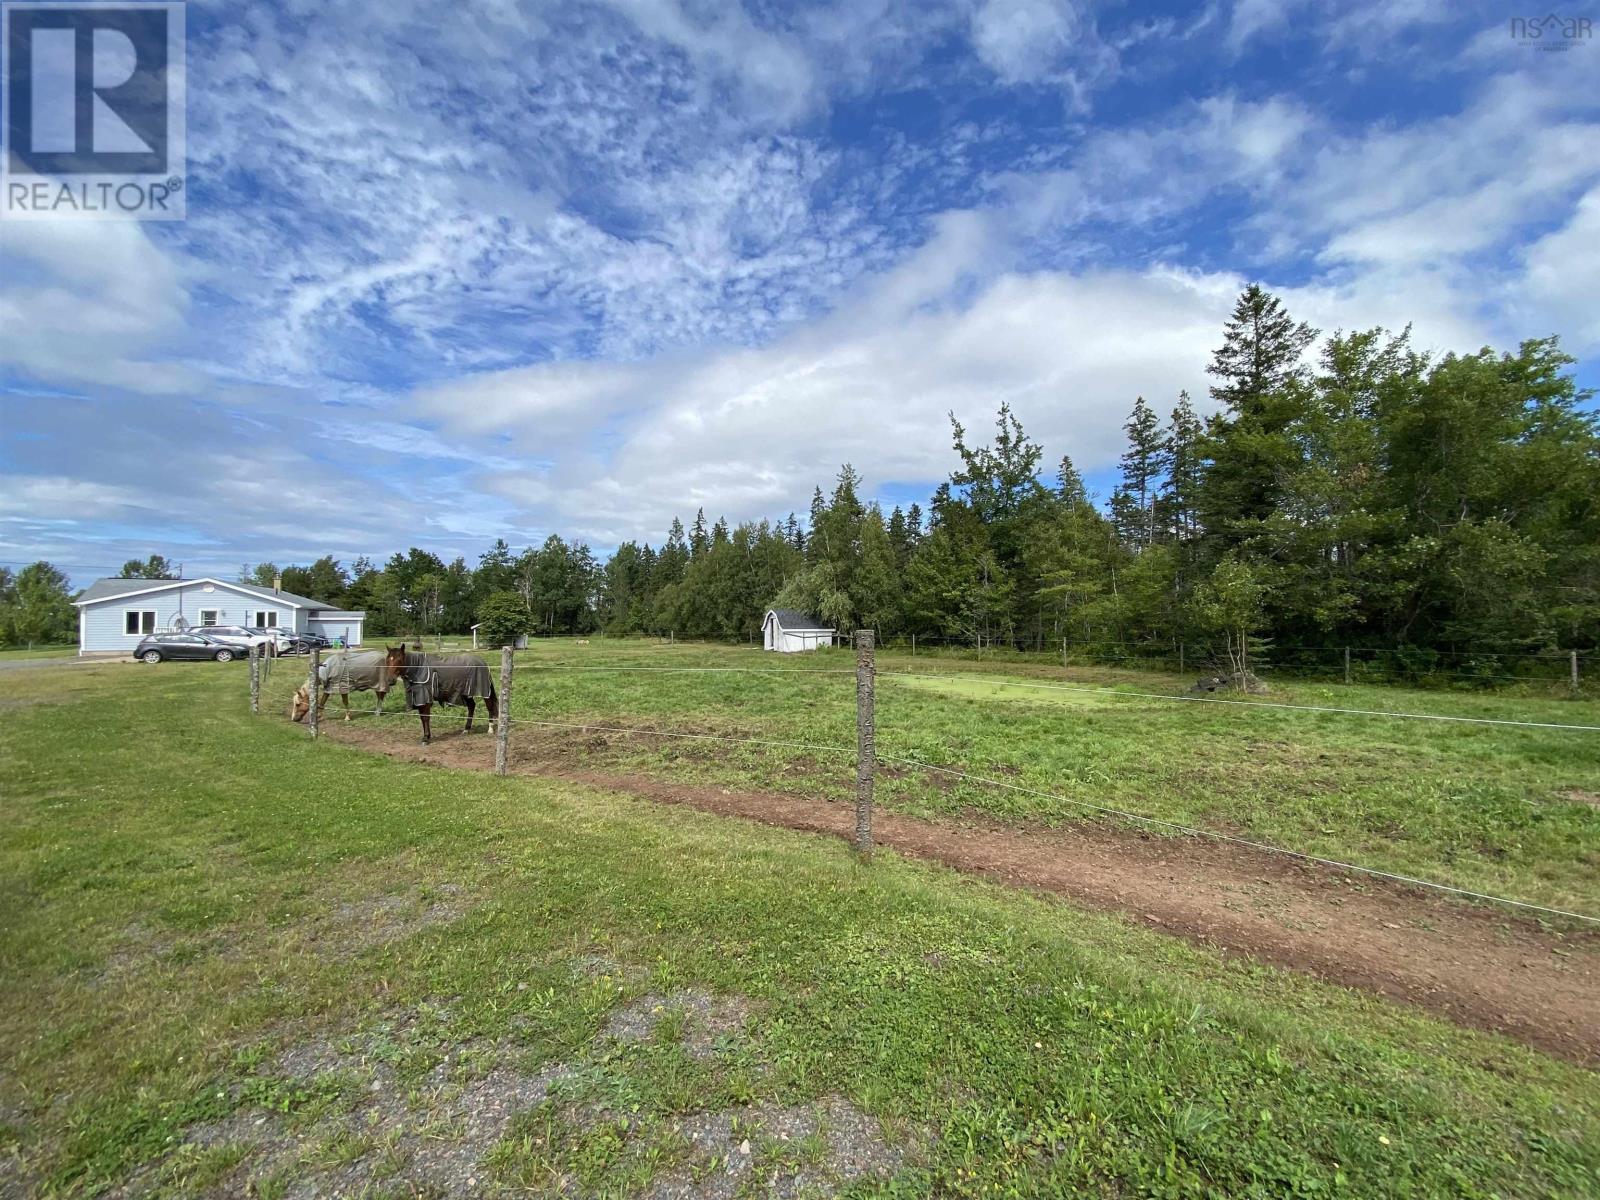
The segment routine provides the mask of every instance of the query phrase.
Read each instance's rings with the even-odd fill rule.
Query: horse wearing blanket
[[[435,703],[450,706],[464,705],[467,711],[465,732],[471,732],[477,699],[485,699],[492,732],[498,719],[498,700],[489,667],[483,659],[467,654],[431,654],[409,650],[403,643],[397,647],[385,647],[384,668],[389,680],[399,679],[404,683],[407,706],[419,711],[424,743],[431,742],[431,708]]]
[[[318,665],[318,716],[320,720],[329,695],[334,692],[341,696],[346,721],[352,719],[348,696],[353,691],[375,691],[377,698],[377,711],[382,712],[382,704],[392,683],[392,677],[387,670],[383,653],[376,650],[355,653],[343,652],[332,654]],[[294,695],[290,711],[291,719],[298,722],[305,720],[310,708],[309,684],[303,682]]]

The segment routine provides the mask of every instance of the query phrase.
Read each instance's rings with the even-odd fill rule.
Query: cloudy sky
[[[885,503],[922,499],[950,467],[947,409],[983,430],[1006,399],[1053,459],[1066,451],[1103,487],[1135,394],[1166,410],[1182,387],[1204,396],[1204,366],[1238,288],[1259,279],[1321,329],[1414,324],[1416,343],[1443,352],[1558,332],[1589,383],[1600,382],[1600,44],[1547,53],[1512,39],[1507,5],[1437,0],[1367,0],[1342,7],[1280,0],[1157,6],[1060,0],[852,1],[784,6],[756,0],[616,0],[582,4],[190,0],[188,16],[188,215],[185,223],[4,223],[0,236],[0,564],[50,557],[82,582],[156,550],[198,572],[423,547],[472,559],[498,534],[519,547],[558,531],[604,550],[629,537],[659,542],[674,513],[783,517],[850,460]]]

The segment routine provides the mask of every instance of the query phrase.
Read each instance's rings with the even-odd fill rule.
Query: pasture
[[[889,763],[878,776],[878,800],[889,808],[921,816],[981,815],[1024,828],[1089,821],[1127,828],[1080,805],[1109,807],[1559,908],[1600,913],[1600,732],[1468,724],[1183,700],[1194,678],[1155,674],[879,652],[876,748]],[[556,725],[519,727],[513,744],[541,759],[833,799],[852,796],[856,714],[852,651],[841,649],[784,657],[736,647],[594,640],[588,645],[552,639],[518,654],[512,711],[515,719],[799,743],[848,751],[600,733],[588,737]],[[1600,701],[1568,699],[1558,690],[1485,693],[1275,682],[1268,703],[1600,727]],[[918,764],[956,768],[1059,798],[1032,795],[920,770]],[[290,667],[276,676],[270,705],[276,710],[304,667]]]
[[[277,662],[260,717],[247,714],[243,666],[107,664],[0,674],[0,1195],[760,1195],[1587,1196],[1600,1187],[1600,1087],[1592,1070],[1518,1043],[1073,904],[1028,894],[885,851],[864,865],[835,841],[647,801],[544,771],[646,777],[715,793],[786,794],[814,804],[848,795],[851,760],[819,751],[576,731],[584,723],[851,746],[854,687],[849,677],[536,670],[541,665],[849,670],[844,652],[781,661],[734,648],[542,644],[518,658],[512,742],[527,773],[502,778],[372,753],[416,740],[415,717],[362,718],[314,743],[281,715],[304,663]],[[976,678],[890,679],[912,663],[882,658],[878,746],[888,757],[960,765],[1048,792],[1342,852],[1593,911],[1600,820],[1594,735],[1229,708],[1026,690],[1019,682],[1118,683],[1112,676],[1028,668],[1000,686]],[[879,776],[885,814],[1048,836],[1081,810],[903,767]],[[1346,706],[1550,715],[1565,724],[1594,706],[1544,699],[1336,692]],[[1591,962],[1592,943],[1545,930],[1554,964]],[[435,750],[490,745],[440,717]],[[1496,913],[1495,935],[1513,941],[1528,922]]]

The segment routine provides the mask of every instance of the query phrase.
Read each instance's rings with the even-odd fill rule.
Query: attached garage
[[[204,577],[184,580],[104,578],[93,583],[74,601],[79,613],[80,654],[131,651],[146,634],[182,629],[202,629],[211,625],[274,628],[297,633],[317,633],[353,646],[362,642],[365,612],[343,610],[334,605],[274,588]]]

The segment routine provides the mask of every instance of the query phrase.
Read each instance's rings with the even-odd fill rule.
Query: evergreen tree
[[[1056,478],[1056,494],[1058,498],[1069,505],[1074,505],[1087,503],[1087,492],[1081,476],[1068,455],[1063,455],[1058,466]]]
[[[1206,439],[1207,465],[1200,497],[1207,532],[1233,545],[1251,539],[1276,506],[1282,479],[1297,468],[1299,449],[1288,430],[1304,412],[1307,396],[1306,369],[1301,359],[1317,333],[1306,324],[1294,322],[1277,298],[1253,283],[1241,294],[1208,371],[1220,381],[1210,391],[1225,410],[1211,420]]]
[[[700,558],[709,548],[704,508],[698,510],[692,527],[689,540],[690,554],[691,558]]]
[[[913,548],[906,516],[897,504],[893,509],[887,525],[887,534],[898,570],[903,570]]]
[[[1170,417],[1164,444],[1163,473],[1165,477],[1163,491],[1159,504],[1161,517],[1159,524],[1169,536],[1183,543],[1199,533],[1195,506],[1203,464],[1201,443],[1203,428],[1186,391],[1181,393]]]
[[[1124,427],[1129,444],[1120,461],[1122,477],[1121,492],[1126,511],[1125,519],[1118,522],[1122,533],[1136,553],[1149,546],[1156,538],[1156,500],[1162,481],[1165,447],[1159,420],[1140,395]]]

